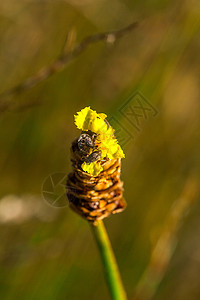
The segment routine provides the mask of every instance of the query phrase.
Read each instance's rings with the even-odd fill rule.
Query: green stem
[[[124,289],[120,274],[118,267],[112,248],[111,244],[104,225],[102,221],[98,221],[98,222],[97,226],[91,225],[92,230],[98,246],[103,264],[108,286],[113,300],[127,300],[126,293]]]

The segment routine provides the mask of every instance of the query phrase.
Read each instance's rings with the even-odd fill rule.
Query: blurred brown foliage
[[[85,37],[123,28],[137,20],[140,26],[118,39],[105,43],[95,43],[86,49],[60,72],[41,82],[31,89],[12,95],[1,96],[0,131],[0,167],[1,171],[0,192],[0,212],[1,234],[0,256],[1,266],[1,296],[4,300],[19,299],[109,299],[97,250],[87,223],[65,206],[57,208],[44,201],[40,192],[47,176],[57,172],[69,173],[70,167],[69,149],[72,141],[78,133],[73,124],[73,115],[82,108],[90,105],[92,109],[106,113],[115,123],[119,136],[124,137],[124,150],[127,158],[122,161],[122,174],[128,206],[125,212],[107,219],[106,223],[129,297],[135,300],[135,290],[141,299],[199,300],[200,296],[199,278],[200,272],[199,212],[200,144],[200,89],[199,85],[200,9],[198,1],[149,1],[145,2],[112,0],[108,2],[104,0],[76,0],[54,1],[9,0],[0,2],[0,95],[24,82],[46,66],[50,66],[64,51],[72,51]],[[138,118],[139,131],[121,111],[131,94],[139,92],[157,112],[154,116],[150,111]]]

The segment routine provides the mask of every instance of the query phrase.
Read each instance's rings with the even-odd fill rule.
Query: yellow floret
[[[88,164],[85,162],[84,162],[81,167],[82,167],[83,171],[84,171],[94,176],[97,176],[102,170],[103,172],[103,168],[100,163],[101,162],[93,162],[89,164]]]
[[[96,142],[98,148],[101,152],[102,159],[105,158],[111,159],[124,158],[125,156],[114,134],[114,129],[106,123],[104,119],[108,116],[102,112],[98,114],[95,110],[94,112],[90,107],[86,107],[79,112],[74,117],[77,128],[83,131],[87,131],[89,130],[97,134]],[[82,170],[96,177],[103,169],[99,162],[91,162],[90,164],[86,164],[85,161],[82,165]]]

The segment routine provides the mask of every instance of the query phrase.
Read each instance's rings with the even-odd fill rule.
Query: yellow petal
[[[94,176],[97,176],[103,169],[103,168],[100,163],[101,162],[93,162],[89,164],[88,164],[85,162],[84,162],[81,167],[82,167],[83,171],[84,171]]]

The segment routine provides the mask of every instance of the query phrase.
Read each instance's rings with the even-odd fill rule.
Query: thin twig
[[[113,300],[125,300],[127,299],[125,290],[124,289],[120,274],[116,260],[111,246],[110,241],[103,223],[102,221],[98,221],[98,222],[97,226],[91,225],[92,230],[99,249],[99,250],[103,264],[108,286],[110,291],[111,296]]]
[[[40,70],[34,75],[25,80],[24,82],[0,94],[0,98],[7,96],[11,96],[13,95],[32,88],[50,77],[55,74],[61,71],[72,61],[83,52],[91,45],[101,41],[106,41],[104,42],[112,43],[134,29],[137,25],[137,21],[128,26],[119,30],[101,33],[89,36],[83,39],[77,46],[73,48],[71,52],[63,53],[51,64],[45,67]]]

